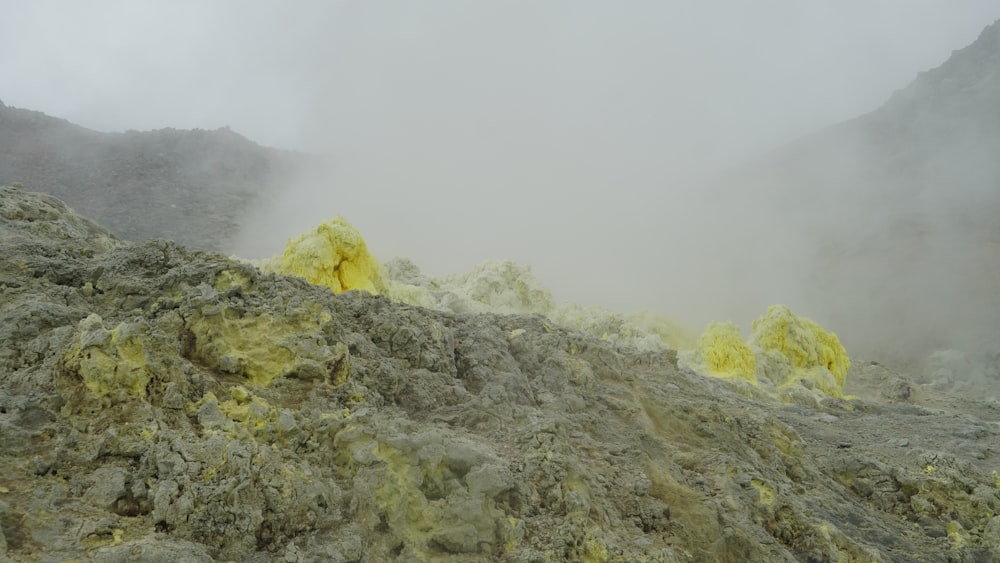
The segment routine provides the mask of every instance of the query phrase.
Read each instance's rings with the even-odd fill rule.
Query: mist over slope
[[[713,206],[711,216],[722,228],[705,230],[706,251],[719,261],[724,289],[720,293],[738,317],[747,313],[739,309],[769,293],[783,294],[842,333],[849,350],[870,357],[911,365],[936,348],[959,348],[975,353],[995,349],[1000,336],[1000,225],[996,218],[1000,212],[1000,137],[1000,21],[986,28],[974,43],[954,53],[944,64],[919,76],[875,111],[805,138],[727,173],[708,189]]]
[[[94,131],[42,113],[7,106],[0,102],[0,182],[18,182],[31,189],[56,195],[108,227],[120,238],[139,241],[151,238],[166,238],[201,249],[220,249],[228,245],[242,219],[243,212],[263,193],[273,193],[309,160],[304,155],[259,146],[227,128],[212,131],[166,129],[144,132],[106,133]]]

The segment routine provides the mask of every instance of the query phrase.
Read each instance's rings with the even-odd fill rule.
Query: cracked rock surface
[[[538,316],[441,313],[358,292],[339,293],[169,242],[125,243],[51,197],[2,186],[0,206],[0,561],[512,561],[1000,561],[1000,407],[995,386],[974,398],[959,398],[868,361],[855,361],[847,377],[846,397],[806,406],[747,396],[743,389],[678,368],[675,352],[642,352],[561,328]]]

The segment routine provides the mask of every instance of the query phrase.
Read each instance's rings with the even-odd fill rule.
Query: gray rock
[[[129,563],[139,561],[153,563],[203,562],[208,563],[215,561],[204,548],[190,542],[182,540],[161,538],[153,534],[144,538],[115,546],[98,548],[93,555],[93,561],[101,563]]]
[[[125,496],[127,491],[126,487],[129,477],[127,470],[119,467],[105,466],[96,469],[89,479],[93,484],[85,493],[84,500],[102,508],[109,509],[119,499]]]

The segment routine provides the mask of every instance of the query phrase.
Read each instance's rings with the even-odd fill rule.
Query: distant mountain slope
[[[743,286],[736,300],[777,287],[807,304],[802,307],[845,334],[849,349],[879,358],[909,362],[935,348],[994,349],[1000,339],[1000,102],[1000,24],[989,25],[972,45],[957,51],[942,66],[923,73],[874,112],[814,134],[727,174],[711,187],[714,202],[729,202],[720,220],[751,236],[742,238],[738,255],[726,249],[733,232],[729,229],[711,241],[719,256],[729,256],[734,280]]]
[[[164,237],[195,248],[222,250],[237,228],[241,214],[259,195],[282,188],[282,182],[308,159],[303,155],[262,147],[226,128],[213,131],[164,129],[149,132],[101,133],[37,112],[0,105],[0,182],[19,182],[31,189],[56,195],[77,209],[108,226],[119,237],[132,240]]]

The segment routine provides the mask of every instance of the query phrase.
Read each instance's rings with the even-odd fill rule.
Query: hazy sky
[[[560,298],[632,309],[647,307],[693,319],[699,317],[686,295],[696,283],[698,258],[690,252],[699,230],[713,228],[711,216],[691,217],[685,211],[691,181],[813,130],[873,110],[922,71],[939,65],[1000,16],[997,0],[564,1],[290,2],[175,0],[169,1],[0,1],[0,98],[8,105],[39,110],[99,130],[230,127],[261,144],[330,154],[337,165],[330,176],[294,186],[255,227],[240,250],[268,252],[321,218],[342,214],[361,229],[377,257],[409,256],[431,274],[461,271],[486,258],[508,258],[530,263]]]

